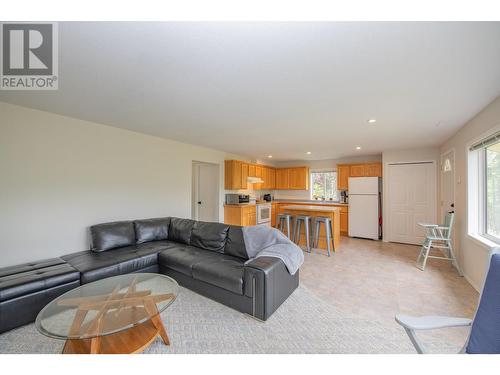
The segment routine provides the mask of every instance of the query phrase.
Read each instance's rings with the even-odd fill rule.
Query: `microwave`
[[[226,204],[240,204],[249,203],[250,199],[250,196],[248,195],[236,194],[226,194],[225,196]]]

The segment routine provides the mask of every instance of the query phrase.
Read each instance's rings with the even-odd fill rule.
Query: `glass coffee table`
[[[104,279],[83,285],[60,296],[48,304],[38,315],[35,323],[38,330],[43,334],[53,338],[66,340],[62,353],[73,354],[125,354],[142,352],[159,335],[166,346],[170,344],[168,336],[159,314],[174,302],[178,292],[178,284],[174,279],[160,274],[146,273],[138,273],[117,276]]]

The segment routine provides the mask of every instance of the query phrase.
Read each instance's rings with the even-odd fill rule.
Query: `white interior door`
[[[387,198],[388,200],[389,241],[413,244],[421,244],[425,238],[425,233],[418,223],[435,223],[436,209],[436,168],[433,162],[420,163],[390,164],[388,166],[387,186],[388,190]]]
[[[193,178],[194,192],[193,196],[194,218],[196,220],[212,222],[219,222],[219,166],[215,164],[201,163],[196,163],[192,165],[194,169]]]
[[[455,154],[454,150],[450,150],[441,156],[441,169],[440,167],[441,185],[440,215],[439,220],[442,220],[449,211],[454,211],[455,191],[455,164],[454,157],[455,159]]]

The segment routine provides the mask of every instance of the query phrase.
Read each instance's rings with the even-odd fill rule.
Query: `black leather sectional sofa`
[[[100,224],[91,227],[91,250],[79,252],[48,260],[0,269],[0,332],[34,321],[39,311],[54,298],[75,287],[104,278],[134,272],[158,272],[172,277],[181,285],[203,295],[262,320],[266,320],[286,299],[297,288],[299,281],[299,272],[292,276],[288,272],[283,262],[279,258],[265,257],[256,258],[245,264],[248,260],[241,227],[217,223],[209,223],[177,218],[158,218]]]

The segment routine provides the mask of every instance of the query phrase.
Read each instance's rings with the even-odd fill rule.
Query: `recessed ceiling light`
[[[268,155],[268,158],[272,158],[273,156],[272,155]]]
[[[361,150],[361,146],[356,146],[356,150]]]
[[[309,151],[306,152],[307,155],[311,155],[311,152]]]
[[[371,124],[376,123],[377,120],[375,119],[369,119],[368,122],[369,123]]]

